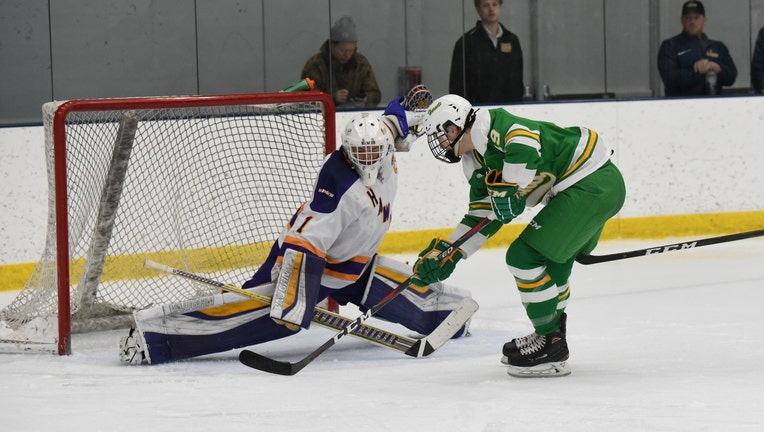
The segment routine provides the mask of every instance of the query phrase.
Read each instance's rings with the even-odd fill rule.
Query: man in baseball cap
[[[691,13],[694,13],[700,15],[705,16],[705,9],[703,5],[700,1],[691,0],[685,2],[682,7],[682,17],[684,17]]]
[[[733,85],[737,76],[737,69],[724,42],[709,39],[703,31],[706,18],[704,5],[700,1],[690,0],[683,3],[681,19],[682,32],[677,36],[664,40],[660,47],[658,57],[658,67],[664,86],[666,96],[691,96],[714,95],[721,94],[723,86],[729,86]]]

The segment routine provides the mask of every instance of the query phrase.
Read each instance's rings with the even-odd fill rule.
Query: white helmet
[[[449,163],[454,163],[460,161],[460,156],[457,157],[459,141],[466,130],[474,123],[476,111],[468,101],[459,95],[449,94],[434,100],[428,109],[424,124],[430,150],[437,159]],[[446,129],[450,124],[458,127],[460,131],[453,141],[447,140]]]
[[[393,142],[391,134],[380,117],[366,113],[362,113],[353,117],[346,125],[342,134],[342,145],[348,158],[365,186],[370,187],[376,182],[379,170],[384,162],[392,154]]]

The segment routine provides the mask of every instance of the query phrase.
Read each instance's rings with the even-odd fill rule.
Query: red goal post
[[[142,268],[143,259],[147,258],[238,285],[249,278],[267,256],[272,243],[298,206],[310,197],[313,181],[326,155],[335,149],[335,106],[330,96],[320,91],[207,96],[185,96],[78,100],[46,103],[43,108],[49,184],[48,234],[44,254],[28,283],[13,302],[0,312],[0,343],[14,346],[21,351],[47,351],[70,354],[72,331],[98,330],[120,326],[133,310],[211,294],[210,289]]]

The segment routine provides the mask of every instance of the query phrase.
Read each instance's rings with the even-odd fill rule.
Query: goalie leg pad
[[[421,334],[430,334],[460,303],[465,298],[471,298],[471,292],[438,282],[424,287],[412,285],[374,315],[391,322],[398,323]],[[361,308],[371,308],[412,274],[410,267],[404,263],[382,256],[376,256],[374,264],[374,273],[367,286],[361,301]],[[455,334],[454,338],[466,335],[468,331],[469,321]]]
[[[280,255],[280,249],[277,242],[274,242],[266,259],[260,266],[251,278],[241,286],[246,289],[256,287],[263,284],[266,284],[274,280],[273,273],[278,267],[277,261]]]
[[[301,252],[291,249],[285,249],[271,305],[270,315],[274,320],[281,321],[297,325],[303,328],[309,328],[313,314],[313,310],[317,302],[321,285],[321,279],[326,261],[311,253]]]
[[[208,354],[217,353],[278,339],[296,334],[295,332],[269,318],[269,305],[255,300],[243,300],[240,295],[233,293],[224,293],[192,300],[145,309],[134,313],[136,328],[129,336],[142,338],[148,361],[152,364],[157,364],[186,359]]]

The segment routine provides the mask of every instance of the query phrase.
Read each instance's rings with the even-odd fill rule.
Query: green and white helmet
[[[424,121],[425,133],[428,138],[429,147],[436,159],[449,163],[454,163],[460,161],[461,157],[457,155],[459,142],[465,131],[474,123],[476,111],[466,99],[458,95],[448,94],[433,101],[428,110]],[[448,140],[446,133],[446,127],[453,125],[460,129],[458,136],[452,141]]]

